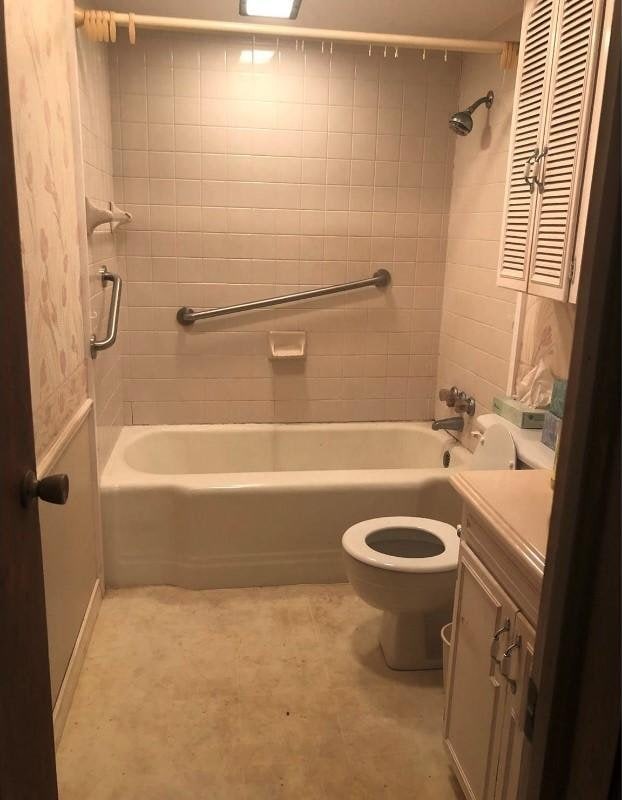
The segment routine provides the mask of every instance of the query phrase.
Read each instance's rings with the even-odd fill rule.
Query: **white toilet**
[[[380,635],[380,643],[387,665],[397,670],[436,669],[442,665],[440,628],[451,620],[459,547],[459,541],[455,526],[433,519],[397,516],[372,519],[357,523],[345,532],[342,541],[347,576],[355,592],[370,605],[383,611]],[[513,438],[503,425],[491,425],[480,440],[468,469],[514,469],[517,462]]]

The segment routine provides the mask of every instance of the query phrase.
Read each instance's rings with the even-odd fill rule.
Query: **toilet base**
[[[442,626],[451,620],[451,608],[426,613],[418,612],[408,612],[400,613],[383,611],[379,640],[387,666],[395,670],[417,670],[438,669],[442,668],[442,647],[440,632]]]

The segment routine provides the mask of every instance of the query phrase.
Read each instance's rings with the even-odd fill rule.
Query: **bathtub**
[[[456,525],[460,518],[460,503],[448,480],[450,470],[467,466],[471,455],[449,435],[431,430],[429,423],[337,423],[329,424],[273,424],[124,427],[102,475],[105,574],[108,586],[167,584],[190,588],[213,588],[345,581],[340,542],[343,532],[356,522],[372,517],[402,515],[433,517]],[[442,465],[446,450],[452,455],[449,470]]]

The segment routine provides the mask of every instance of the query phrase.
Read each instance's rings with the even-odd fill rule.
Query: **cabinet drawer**
[[[498,542],[499,534],[491,529],[472,509],[467,507],[463,514],[463,525],[462,534],[463,540],[495,578],[504,588],[532,625],[536,625],[539,605],[541,585],[526,574],[523,561],[516,563]]]

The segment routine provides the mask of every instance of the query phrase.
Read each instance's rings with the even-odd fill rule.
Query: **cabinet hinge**
[[[570,285],[572,285],[574,281],[576,269],[576,256],[573,255],[572,260],[571,258],[570,275],[570,282],[569,280]]]
[[[538,689],[531,676],[528,681],[527,694],[525,712],[525,716],[523,728],[526,738],[531,742],[533,738],[534,729],[538,696]]]

